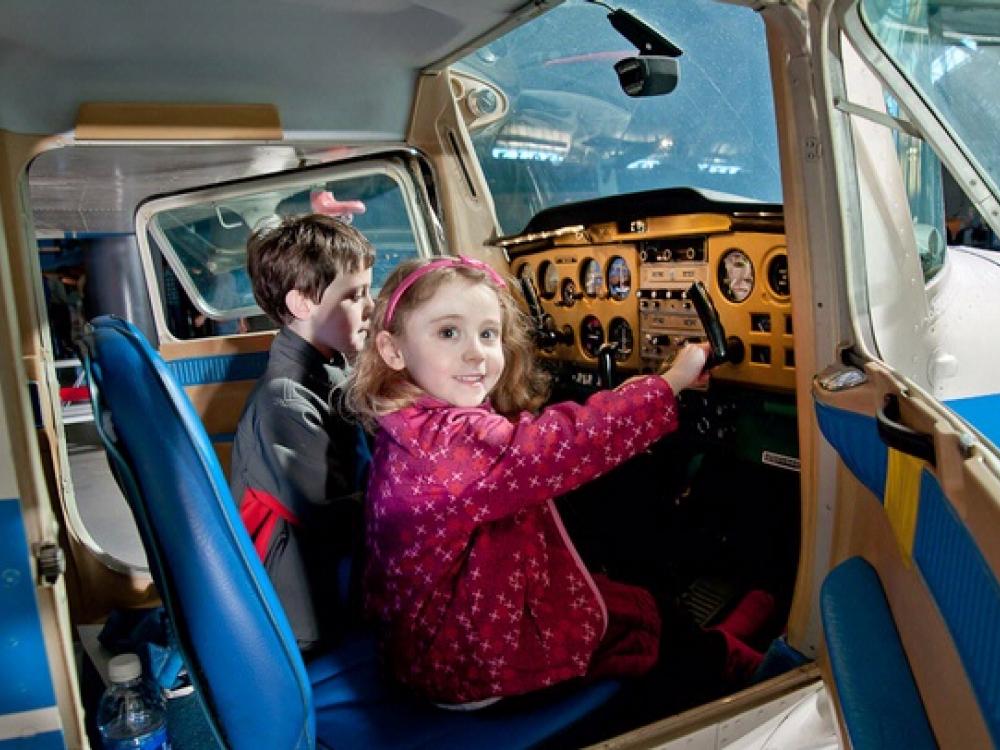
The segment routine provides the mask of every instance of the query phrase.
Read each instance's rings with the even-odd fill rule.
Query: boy
[[[267,369],[250,396],[238,426],[232,454],[231,489],[257,551],[271,579],[303,654],[315,653],[336,634],[347,618],[350,557],[362,541],[361,483],[369,456],[364,433],[341,415],[330,395],[345,378],[348,365],[364,344],[373,305],[370,293],[374,248],[358,230],[332,217],[313,214],[285,219],[279,226],[255,232],[248,241],[248,269],[258,305],[281,327],[271,347]]]

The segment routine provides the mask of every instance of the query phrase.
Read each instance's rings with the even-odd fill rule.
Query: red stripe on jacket
[[[276,498],[267,492],[247,487],[240,508],[240,516],[254,544],[256,550],[262,562],[265,560],[278,519],[283,519],[292,525],[299,525],[298,518]]]

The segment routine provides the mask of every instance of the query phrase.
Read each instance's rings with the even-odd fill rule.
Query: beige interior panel
[[[257,380],[246,380],[190,386],[186,386],[185,390],[200,417],[209,436],[235,433],[236,426],[247,399]]]
[[[483,239],[496,234],[496,220],[491,195],[464,122],[465,85],[453,86],[447,73],[422,74],[418,80],[413,113],[410,118],[410,129],[405,142],[421,151],[431,163],[435,172],[444,233],[451,252],[466,254],[499,265],[497,249],[483,245]]]
[[[227,478],[231,464],[232,443],[230,437],[234,433],[246,402],[257,381],[257,379],[185,386],[185,390],[204,426],[209,436],[227,436],[221,441],[212,441],[224,473]],[[181,341],[163,341],[160,347],[161,355],[168,361],[211,356],[249,354],[268,350],[275,334],[271,331],[259,333]]]
[[[268,350],[275,335],[275,330],[266,332],[188,340],[161,340],[159,348],[160,355],[167,361],[188,358],[221,355],[228,355],[254,353]]]

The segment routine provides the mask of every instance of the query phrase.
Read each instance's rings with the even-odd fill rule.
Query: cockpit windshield
[[[537,211],[564,203],[668,187],[691,187],[766,202],[782,201],[774,110],[763,23],[754,11],[703,0],[670,3],[636,0],[621,5],[681,47],[679,84],[671,94],[634,99],[623,93],[612,64],[638,51],[607,22],[607,8],[581,0],[570,0],[460,60],[454,68],[498,88],[501,102],[485,101],[501,115],[471,125],[473,142],[493,196],[501,229],[505,234],[520,232]]]

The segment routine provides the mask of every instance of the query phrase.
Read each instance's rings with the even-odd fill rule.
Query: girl
[[[371,427],[378,427],[366,511],[367,539],[366,602],[380,624],[384,656],[396,677],[438,703],[477,706],[581,676],[645,674],[657,660],[660,625],[655,603],[647,591],[589,574],[568,537],[552,500],[625,461],[677,427],[676,392],[705,379],[706,345],[687,345],[666,373],[634,378],[616,390],[597,393],[583,406],[565,402],[532,414],[545,396],[546,380],[535,367],[527,326],[502,277],[484,263],[462,257],[404,263],[389,277],[376,302],[368,344],[361,354],[348,393],[349,406]]]

